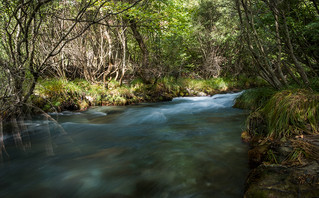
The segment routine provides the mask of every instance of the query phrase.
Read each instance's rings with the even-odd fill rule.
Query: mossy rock
[[[294,166],[290,167],[279,165],[261,165],[251,171],[246,182],[246,189],[244,197],[247,198],[254,198],[258,197],[267,198],[288,197],[286,198],[301,197],[306,198],[319,197],[319,166],[317,162],[313,161],[313,162],[301,167]]]
[[[263,145],[259,145],[248,151],[249,160],[251,165],[253,167],[262,163],[266,157],[266,155],[270,147],[270,144],[265,144]]]

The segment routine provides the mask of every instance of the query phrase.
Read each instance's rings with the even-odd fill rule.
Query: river
[[[240,137],[248,112],[232,108],[235,99],[240,93],[233,94],[218,94],[211,97],[198,97],[176,98],[171,102],[153,103],[148,103],[131,106],[103,107],[92,108],[83,112],[66,112],[50,114],[58,121],[59,125],[51,121],[45,120],[40,116],[35,117],[32,121],[25,122],[25,131],[21,134],[24,141],[24,148],[13,146],[13,138],[9,135],[4,135],[8,154],[0,165],[0,197],[63,197],[118,198],[123,197],[141,198],[145,197],[166,198],[237,198],[243,196],[245,178],[249,172],[247,152],[249,147],[241,142]]]

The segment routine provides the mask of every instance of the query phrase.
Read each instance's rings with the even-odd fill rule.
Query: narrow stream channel
[[[245,111],[232,108],[235,99],[240,93],[234,94],[219,94],[212,97],[175,98],[172,102],[168,102],[121,107],[100,107],[77,113],[67,112],[52,115],[63,126],[64,132],[53,123],[39,118],[25,123],[28,127],[28,132],[22,133],[23,138],[29,134],[32,147],[22,150],[10,145],[13,140],[11,136],[5,136],[5,141],[8,145],[7,150],[10,156],[1,164],[0,181],[0,197],[54,197],[113,198],[128,197],[141,198],[145,197],[172,198],[238,198],[243,196],[244,184],[248,171],[247,145],[241,144],[240,135],[247,115]]]

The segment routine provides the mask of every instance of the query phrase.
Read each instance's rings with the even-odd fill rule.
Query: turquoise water
[[[170,102],[121,107],[103,107],[93,108],[83,112],[65,112],[50,115],[58,120],[61,129],[52,121],[45,120],[40,116],[24,123],[27,129],[21,133],[24,143],[24,149],[9,145],[14,141],[9,135],[4,135],[9,157],[4,155],[4,161],[1,165],[0,197],[115,197],[148,197],[171,198],[242,197],[244,188],[244,182],[248,172],[247,146],[241,142],[240,135],[247,115],[244,111],[232,108],[234,99],[238,94],[221,94],[209,97],[176,98]]]

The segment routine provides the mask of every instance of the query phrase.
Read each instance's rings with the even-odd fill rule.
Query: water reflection
[[[248,170],[246,154],[248,148],[240,142],[240,132],[246,115],[243,111],[231,108],[234,98],[239,94],[226,94],[210,97],[178,98],[170,102],[154,104],[146,104],[128,107],[103,107],[91,109],[80,113],[65,112],[51,115],[57,119],[60,125],[56,125],[53,120],[37,119],[25,123],[31,142],[32,148],[22,151],[9,144],[12,137],[6,138],[7,148],[10,158],[1,164],[3,170],[0,174],[0,197],[133,197],[199,197],[242,197],[243,185]]]

